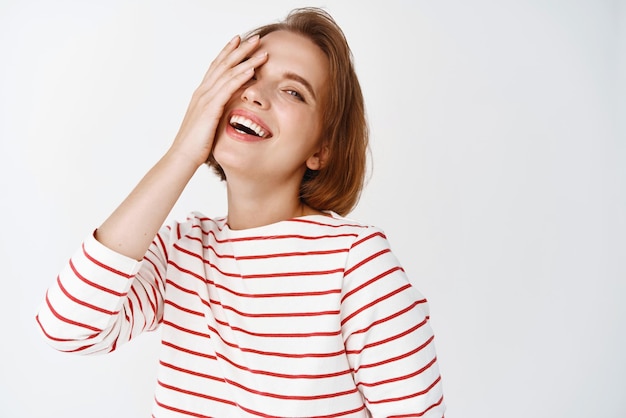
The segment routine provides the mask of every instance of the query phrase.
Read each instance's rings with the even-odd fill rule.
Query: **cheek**
[[[299,119],[299,123],[295,123],[291,124],[291,131],[294,138],[298,138],[298,141],[293,141],[292,146],[300,149],[307,154],[312,149],[316,147],[319,142],[321,134],[321,124],[309,114]]]
[[[218,126],[215,136],[215,139],[223,133],[225,127],[228,122],[228,115],[236,106],[239,100],[240,95],[241,93],[241,89],[233,94],[229,100],[224,106],[223,110]]]
[[[311,118],[311,133],[314,138],[316,144],[322,139],[321,137],[323,129],[323,121],[321,116],[318,112],[315,116]]]
[[[321,132],[322,122],[321,112],[315,110],[309,109],[300,109],[293,115],[293,119],[300,121],[296,125],[300,127],[300,129],[306,129],[306,133],[312,135],[319,136],[320,132]]]

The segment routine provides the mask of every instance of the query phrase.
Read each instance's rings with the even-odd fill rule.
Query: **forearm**
[[[147,262],[141,263],[116,253],[100,243],[92,236],[87,237],[80,248],[75,252],[48,290],[44,301],[37,313],[37,321],[48,343],[59,351],[87,354],[108,352],[131,339],[142,332],[156,329],[162,314],[164,283],[161,278],[165,276],[167,262],[164,256],[164,246],[169,242],[168,229],[164,228],[160,238],[154,243],[146,254]]]
[[[119,253],[137,260],[142,259],[152,241],[187,184],[197,169],[196,163],[186,158],[184,154],[169,150],[144,177],[128,196],[96,231],[96,239],[107,247]]]
[[[259,37],[253,37],[247,42],[241,44],[238,35],[227,44],[211,65],[200,86],[196,90],[171,150],[154,166],[125,200],[103,224],[96,233],[97,240],[112,250],[138,260],[142,259],[151,242],[168,215],[184,188],[199,166],[206,161],[212,148],[214,137],[226,103],[237,90],[253,76],[255,67],[262,65],[267,59],[267,54],[259,54],[252,58],[246,59],[259,45]]]

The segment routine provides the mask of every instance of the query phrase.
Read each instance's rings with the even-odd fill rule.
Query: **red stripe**
[[[342,304],[350,296],[368,286],[396,271],[402,270],[400,266],[396,266],[374,277],[348,292],[342,297],[341,302]]]
[[[186,289],[188,288],[183,287],[175,282],[171,281],[170,279],[166,279],[166,285],[169,285],[183,292],[197,296],[200,298],[199,294],[194,290]]]
[[[423,411],[418,413],[409,414],[397,415],[390,416],[389,418],[407,418],[420,417],[424,416],[427,412],[443,403],[443,396],[441,396],[439,400],[434,404],[431,405]]]
[[[131,288],[137,298],[140,307],[140,311],[144,313],[143,305],[141,301],[142,299],[137,291],[138,286],[141,286],[146,299],[150,306],[151,311],[153,315],[153,319],[157,314],[157,307],[153,299],[156,300],[155,288],[149,285],[147,289],[141,277],[136,277]],[[149,294],[151,289],[153,293],[153,298],[150,298]]]
[[[110,352],[111,352],[115,351],[118,341],[119,337],[120,336],[116,337],[109,351]]]
[[[312,271],[292,272],[271,273],[251,275],[242,275],[238,273],[232,273],[226,272],[220,269],[209,260],[204,259],[201,254],[194,253],[175,244],[174,247],[181,252],[198,259],[223,275],[229,277],[233,277],[245,279],[276,278],[277,277],[294,277],[309,276],[334,274],[343,272],[343,268],[339,268],[331,270]],[[188,269],[185,269],[170,260],[168,263],[174,266],[181,271],[192,275],[198,278],[203,279],[202,277]]]
[[[345,234],[321,235],[311,236],[295,234],[276,235],[268,236],[258,236],[238,238],[232,238],[223,241],[222,242],[215,240],[220,243],[225,242],[235,242],[258,241],[271,240],[294,239],[306,240],[308,241],[313,240],[318,240],[330,238],[336,238],[355,237],[359,235],[352,233],[347,233]]]
[[[409,312],[420,304],[427,302],[425,299],[418,301],[416,301],[407,307],[391,315],[373,322],[365,328],[355,331],[350,335],[354,335],[367,332],[368,331],[375,326],[389,321],[408,312]]]
[[[200,221],[202,223],[210,222],[214,224],[219,231],[222,231],[227,219],[228,218],[224,217],[210,218],[205,216],[201,217],[198,217],[197,214],[193,214],[192,219],[196,219]],[[201,226],[202,225],[197,224],[192,227],[196,227],[200,228]]]
[[[250,298],[274,298],[297,297],[301,297],[322,296],[341,293],[341,289],[333,289],[317,291],[305,292],[289,292],[281,293],[253,294],[237,292],[229,288],[215,282],[211,280],[207,280],[207,283],[214,286],[219,289],[226,291],[231,294],[241,297]]]
[[[363,350],[380,345],[385,344],[400,338],[409,334],[417,330],[427,323],[427,319],[425,319],[420,323],[419,323],[407,330],[400,333],[379,341],[373,342],[365,345],[359,350],[355,350],[347,351],[348,354],[360,354]]]
[[[224,305],[220,301],[211,299],[205,300],[199,293],[192,290],[186,289],[174,283],[170,283],[176,288],[186,293],[196,296],[204,306],[210,309],[214,306],[221,306],[223,310],[228,310],[244,317],[253,318],[280,318],[303,317],[321,316],[330,315],[339,315],[339,311],[300,312],[272,313],[249,313],[240,311],[228,305]],[[176,304],[169,299],[163,302],[183,311],[199,316],[204,316],[204,312],[194,311]]]
[[[320,337],[333,337],[341,334],[341,330],[324,332],[302,333],[261,333],[249,331],[240,327],[235,327],[226,322],[218,320],[216,317],[215,319],[216,322],[234,331],[238,331],[243,333],[249,335],[266,338],[297,338]]]
[[[355,223],[350,223],[332,224],[323,222],[313,221],[309,219],[299,218],[293,218],[288,221],[293,222],[297,222],[309,224],[316,225],[324,226],[334,228],[351,227],[364,228],[368,227]],[[327,219],[331,219],[335,220],[335,218],[330,217]]]
[[[376,232],[363,238],[359,240],[354,242],[351,247],[351,249],[352,249],[361,244],[367,241],[376,237],[380,237],[386,240],[386,236],[380,231],[376,231]]]
[[[347,252],[350,251],[346,248],[341,248],[329,250],[324,250],[300,252],[295,252],[275,253],[260,255],[238,256],[231,254],[222,254],[217,252],[213,245],[209,244],[207,245],[202,245],[204,250],[212,252],[217,258],[224,259],[251,260],[260,259],[277,258],[297,256],[316,255],[329,255]],[[186,250],[175,244],[176,248],[190,255],[198,255],[192,251],[194,250]],[[187,239],[191,241],[196,241],[199,243],[203,244],[203,240],[199,237],[188,236]]]
[[[340,350],[335,352],[325,353],[305,353],[299,354],[286,353],[263,351],[245,347],[240,347],[238,344],[225,340],[218,331],[218,330],[210,326],[207,326],[209,330],[213,333],[225,344],[232,348],[238,349],[240,351],[259,355],[275,357],[292,358],[324,358],[340,356],[345,356],[345,350]]]
[[[359,235],[355,233],[332,234],[311,236],[295,234],[276,235],[268,236],[259,236],[236,238],[229,238],[221,240],[217,238],[213,230],[206,231],[200,226],[197,227],[201,229],[202,234],[208,236],[213,236],[214,241],[220,244],[232,242],[258,241],[271,240],[290,239],[313,240],[317,240],[331,238],[357,237]]]
[[[316,418],[330,418],[341,417],[350,414],[356,413],[365,409],[365,404],[359,407],[352,410],[339,412],[334,414],[328,415],[316,415]],[[276,415],[269,415],[243,407],[243,406],[239,405],[239,408],[248,413],[253,415],[258,416],[265,418],[276,418]]]
[[[160,299],[158,298],[157,297],[157,292],[156,288],[152,287],[153,295],[153,296],[155,303],[152,302],[152,299],[149,299],[151,306],[153,309],[154,315],[150,327],[154,326],[157,319],[159,315],[157,308],[158,307],[154,304]]]
[[[348,321],[352,318],[360,313],[381,302],[407,289],[411,288],[411,284],[409,282],[403,286],[375,300],[363,306],[352,313],[345,318],[341,322],[342,326]]]
[[[188,308],[183,307],[175,303],[170,300],[165,300],[165,304],[169,305],[181,311],[197,316],[203,317],[204,313],[192,310]]]
[[[432,389],[440,382],[441,378],[442,377],[438,376],[433,383],[429,385],[426,389],[407,395],[400,397],[390,398],[378,400],[377,401],[367,400],[371,404],[377,404],[401,401],[423,395],[427,393]],[[402,415],[403,417],[408,416],[421,416],[419,415]],[[425,411],[420,413],[422,414],[426,412]]]
[[[118,297],[122,297],[126,295],[126,293],[120,293],[93,282],[92,282],[85,277],[80,274],[73,263],[73,260],[70,259],[69,264],[71,269],[75,276],[85,283],[89,285],[106,293],[108,293]]]
[[[106,270],[116,274],[127,279],[129,279],[134,276],[120,271],[109,266],[99,261],[86,252],[84,243],[83,242],[82,247],[83,252],[87,259],[88,259],[93,263],[102,268]]]
[[[82,346],[72,350],[58,350],[65,353],[78,353],[85,350],[90,348],[94,346],[96,344],[89,344],[91,345]]]
[[[302,317],[326,316],[329,315],[337,315],[341,312],[338,310],[327,311],[309,312],[296,312],[274,313],[249,313],[238,310],[231,306],[222,304],[220,301],[216,300],[210,299],[208,304],[203,299],[202,301],[208,306],[214,305],[218,306],[222,306],[223,309],[228,310],[237,314],[244,317],[257,318],[279,318]]]
[[[135,286],[132,286],[131,289],[132,294],[134,295],[136,299],[139,306],[139,312],[143,312],[143,305],[139,296],[136,290]],[[128,300],[132,305],[132,300],[129,296]],[[132,308],[131,311],[132,313]]]
[[[235,257],[234,255],[230,254],[219,254],[212,244],[204,245],[203,244],[204,242],[201,237],[190,236],[186,236],[187,239],[191,241],[196,241],[201,244],[202,244],[203,249],[210,251],[218,258],[223,259],[234,259]],[[192,253],[186,252],[189,254],[196,254],[192,252]],[[178,246],[176,248],[180,249]]]
[[[253,279],[276,278],[295,277],[310,276],[314,276],[329,275],[339,273],[341,273],[345,270],[342,268],[336,268],[338,269],[315,271],[289,272],[273,273],[251,275],[247,275],[239,276],[243,279]]]
[[[348,249],[339,248],[339,249],[326,250],[312,251],[296,252],[274,253],[265,254],[261,255],[239,256],[235,257],[239,260],[269,259],[270,258],[279,258],[297,256],[307,256],[330,255],[348,252]]]
[[[333,378],[345,375],[346,374],[350,374],[351,370],[347,369],[338,371],[333,373],[319,374],[290,374],[278,373],[264,370],[256,369],[251,369],[247,367],[240,365],[236,363],[226,356],[221,354],[217,353],[217,357],[226,362],[239,369],[249,373],[269,376],[278,378],[291,379],[322,379]]]
[[[365,408],[365,404],[361,405],[361,406],[351,410],[339,412],[333,414],[327,415],[319,415],[315,418],[334,418],[356,413],[364,410]]]
[[[216,356],[207,354],[202,352],[195,351],[179,346],[168,341],[162,340],[161,344],[169,347],[178,351],[208,359],[215,360],[218,358]]]
[[[216,270],[222,274],[229,277],[241,277],[241,275],[237,273],[228,273],[221,270],[214,264],[211,261],[204,258],[203,255],[191,250],[184,248],[177,244],[174,244],[174,248],[180,252],[197,259],[208,265]],[[191,274],[199,278],[203,278],[189,270],[184,269],[180,266],[173,262],[169,262],[181,271]],[[220,256],[226,258],[234,258],[234,256]],[[214,251],[217,256],[218,254]]]
[[[166,384],[159,380],[156,382],[161,386],[166,389],[172,390],[176,392],[182,393],[218,402],[234,406],[237,405],[232,401],[219,398],[202,393],[199,393],[177,387],[170,385]]]
[[[152,323],[148,326],[153,327],[158,318],[158,312],[156,304],[160,299],[161,292],[159,291],[157,296],[157,286],[163,283],[163,281],[161,273],[155,262],[154,262],[146,255],[144,258],[144,260],[151,264],[154,270],[158,283],[154,283],[154,285],[149,285],[152,292],[152,298],[148,297],[149,290],[145,288],[143,284],[143,280],[138,280],[138,281],[146,291],[146,295],[151,306],[152,310],[154,314],[152,318]],[[150,248],[148,253],[159,259],[159,258]]]
[[[116,315],[119,311],[115,312],[90,304],[75,297],[70,294],[61,283],[59,276],[57,276],[57,283],[59,288],[66,297],[71,300],[77,304],[108,315]]]
[[[354,370],[355,373],[362,369],[376,367],[394,362],[411,356],[412,355],[417,353],[423,349],[430,344],[433,340],[435,336],[431,336],[426,342],[414,349],[408,352],[401,355],[384,360],[379,362],[368,364],[361,364],[358,368]]]
[[[157,242],[156,241],[158,240],[166,260],[169,260],[167,248],[161,236],[161,234],[157,234],[155,240],[153,240],[153,244],[156,246],[157,246]],[[171,231],[169,227],[167,229]]]
[[[333,289],[308,292],[296,292],[274,293],[261,294],[253,293],[245,293],[237,292],[225,286],[215,282],[212,280],[194,276],[194,278],[201,280],[204,284],[212,285],[233,295],[246,298],[273,298],[296,297],[300,297],[321,296],[341,293],[341,289]],[[195,291],[185,288],[169,279],[166,280],[166,285],[171,285],[184,292],[198,296],[200,295]]]
[[[347,276],[353,271],[365,264],[382,255],[390,252],[390,249],[385,249],[373,254],[366,258],[362,260],[358,263],[349,269],[345,271],[345,276]]]
[[[56,338],[50,335],[45,329],[40,321],[38,314],[36,317],[36,321],[44,334],[49,340],[66,343],[73,342],[77,342],[72,339],[64,339]],[[85,346],[84,346],[71,350],[63,350],[59,349],[59,351],[70,353],[77,352],[84,350],[93,346],[95,344],[90,344]],[[85,340],[93,338],[98,335],[97,334],[86,337]]]
[[[213,418],[213,417],[187,411],[161,403],[155,397],[154,402],[162,408],[165,409],[181,414],[198,418]],[[154,418],[154,414],[153,417]]]
[[[189,374],[198,377],[219,382],[223,382],[225,380],[221,377],[215,376],[204,373],[201,373],[197,371],[182,368],[174,365],[170,363],[167,363],[160,359],[160,364],[165,367],[174,370],[178,372]]]
[[[157,267],[156,263],[152,259],[148,257],[148,254],[152,255],[159,263],[160,265],[161,261],[159,255],[155,253],[152,249],[149,249],[144,258],[144,260],[151,264],[152,265],[160,283],[161,282],[163,281],[161,273],[161,269]]]
[[[38,324],[41,330],[48,339],[53,341],[62,342],[73,342],[76,340],[70,339],[63,339],[54,337],[48,333],[43,325],[40,320],[39,315],[36,316],[36,321]],[[96,336],[94,335],[91,336],[87,338],[93,338]]]
[[[85,324],[68,319],[58,313],[52,306],[49,300],[48,296],[48,292],[46,292],[45,300],[50,311],[55,317],[61,321],[66,323],[72,325],[87,329],[96,333],[102,332],[99,328],[98,328]]]
[[[428,369],[436,363],[437,359],[435,356],[428,364],[412,373],[401,376],[380,381],[370,383],[360,382],[356,385],[358,386],[373,387],[381,385],[395,382],[400,381],[407,380],[418,375],[422,373]]]
[[[178,392],[210,400],[235,406],[248,413],[257,416],[267,418],[275,418],[275,415],[268,415],[262,412],[253,410],[226,400],[195,392],[190,391],[165,384],[158,380],[158,384],[164,388]],[[160,402],[155,397],[155,403],[161,407],[182,414],[199,418],[211,418],[211,417],[188,411],[166,405]],[[334,414],[329,415],[317,416],[317,418],[334,418],[356,413],[365,409],[364,405],[352,410],[339,412]]]
[[[204,282],[205,282],[205,278],[202,276],[188,269],[186,269],[180,266],[173,261],[169,259],[168,264],[176,268],[181,272],[188,274]],[[225,276],[230,277],[241,278],[240,274],[227,273],[222,271],[218,267],[207,261],[203,260],[201,256],[197,255],[189,254],[201,260],[220,273]]]
[[[162,325],[166,325],[178,330],[184,332],[194,335],[206,338],[211,338],[209,334],[206,334],[201,332],[188,329],[181,326],[173,323],[169,321],[164,320]]]
[[[124,309],[125,319],[130,325],[131,329],[134,329],[135,318],[132,300],[133,299],[129,298],[127,299],[128,305],[127,305],[130,312],[130,316],[126,311],[126,309]]]
[[[323,394],[315,395],[286,395],[268,392],[261,391],[249,388],[234,381],[227,379],[225,379],[227,383],[231,384],[231,385],[250,393],[271,398],[278,399],[293,400],[306,401],[333,398],[350,395],[357,392],[359,390],[355,388],[348,390],[340,392]]]

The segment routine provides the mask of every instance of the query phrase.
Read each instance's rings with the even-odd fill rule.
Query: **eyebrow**
[[[295,81],[303,85],[308,92],[313,98],[315,100],[317,100],[314,90],[312,86],[306,79],[299,75],[295,73],[291,72],[287,72],[282,75],[286,79]]]

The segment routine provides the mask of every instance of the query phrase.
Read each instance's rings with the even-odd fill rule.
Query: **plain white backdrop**
[[[372,134],[373,172],[360,204],[350,217],[382,227],[414,284],[429,298],[449,418],[626,417],[626,2],[618,0],[416,0],[296,2],[289,1],[111,0],[107,2],[4,0],[0,1],[0,210],[2,215],[0,317],[0,416],[6,418],[132,418],[149,416],[157,360],[158,332],[144,335],[109,356],[82,357],[54,352],[39,336],[34,317],[48,286],[84,237],[99,225],[166,149],[176,133],[190,97],[216,52],[235,34],[284,17],[291,8],[306,5],[325,6],[343,28],[352,47],[367,104]],[[171,215],[179,219],[193,209],[215,216],[226,214],[224,187],[207,169],[200,169]]]

